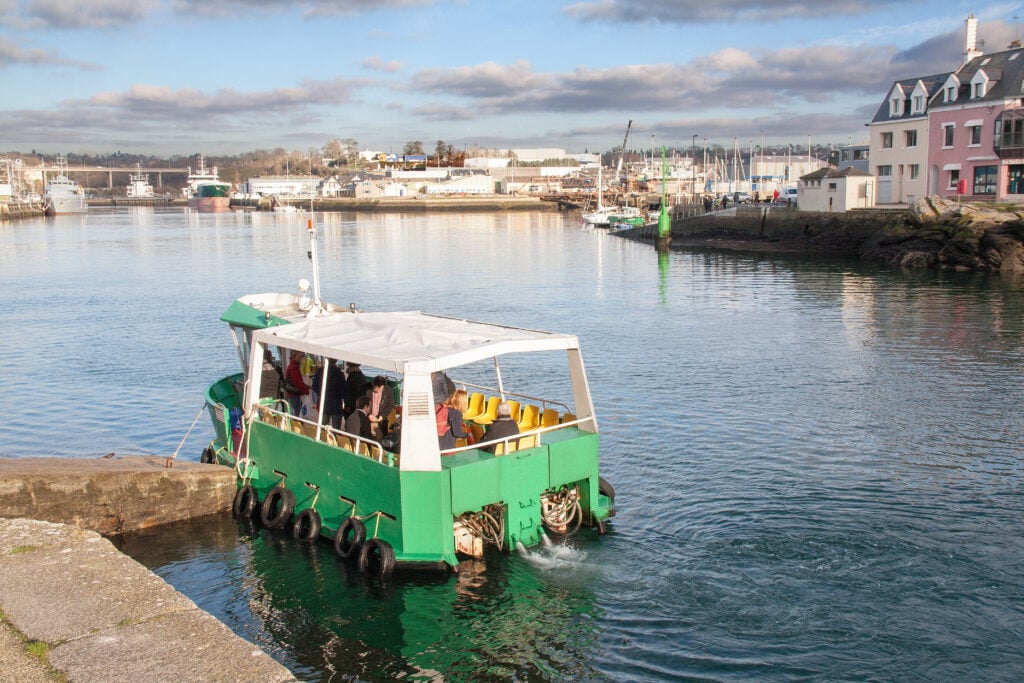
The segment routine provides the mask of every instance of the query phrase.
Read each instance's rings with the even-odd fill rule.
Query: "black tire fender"
[[[313,542],[318,538],[322,524],[321,516],[314,509],[308,508],[299,513],[294,522],[293,527],[293,537],[297,540],[308,542]]]
[[[244,485],[236,491],[233,503],[233,514],[237,517],[248,519],[252,517],[258,503],[258,495],[255,488],[251,485]]]
[[[291,519],[295,504],[295,496],[290,490],[282,486],[275,486],[269,492],[261,507],[260,520],[265,527],[279,529],[284,528]]]
[[[366,535],[365,525],[360,520],[353,517],[349,517],[342,522],[337,531],[334,542],[335,552],[343,559],[347,559],[355,555],[363,545]]]
[[[204,464],[216,464],[217,462],[216,456],[214,450],[208,446],[203,450],[201,455],[200,462]]]
[[[614,503],[615,497],[615,491],[613,486],[606,480],[602,477],[599,476],[599,485],[598,487],[599,493],[606,496]]]
[[[392,546],[384,540],[374,538],[369,540],[363,545],[358,558],[358,567],[361,572],[382,579],[387,579],[393,572],[395,565],[395,555]]]

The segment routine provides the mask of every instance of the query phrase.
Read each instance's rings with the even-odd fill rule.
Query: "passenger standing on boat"
[[[328,359],[326,363],[327,373],[327,382],[322,401],[324,422],[335,428],[341,428],[343,398],[345,387],[345,376],[334,359]],[[323,386],[323,365],[314,373],[313,386],[318,388]]]
[[[310,390],[309,386],[304,382],[300,366],[302,358],[302,354],[297,351],[292,351],[289,363],[285,372],[284,381],[284,389],[291,408],[292,414],[298,416],[301,414],[303,396],[307,396]]]
[[[264,360],[260,385],[261,389],[260,398],[281,398],[282,394],[282,387],[284,380],[282,369],[270,349],[264,350]]]
[[[373,380],[370,387],[366,392],[366,396],[371,399],[368,411],[369,418],[373,426],[375,435],[378,440],[388,432],[388,418],[394,407],[394,397],[393,392],[385,377],[378,374]]]
[[[364,439],[370,440],[374,439],[371,422],[367,413],[367,410],[370,404],[370,399],[366,396],[360,396],[356,401],[356,408],[346,420],[345,431],[352,435],[356,435]]]
[[[518,424],[511,418],[511,407],[507,401],[502,401],[498,404],[496,412],[497,416],[494,422],[490,425],[483,437],[482,442],[492,441],[498,439],[504,439],[519,433]],[[497,444],[493,443],[482,448],[494,454]],[[519,442],[517,439],[509,442],[510,444]],[[510,449],[506,448],[506,452]]]
[[[456,439],[470,437],[465,428],[463,416],[468,406],[468,393],[464,390],[460,389],[455,391],[446,403],[447,413],[444,426],[439,427],[439,440],[439,446],[442,451],[456,448],[457,444]]]
[[[359,364],[350,362],[346,364],[347,376],[343,410],[346,418],[352,414],[356,409],[356,403],[358,398],[363,395],[367,381],[364,373],[362,372]]]

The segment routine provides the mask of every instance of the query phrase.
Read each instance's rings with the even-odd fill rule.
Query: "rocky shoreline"
[[[1024,273],[1024,209],[1014,206],[971,203],[958,204],[935,196],[919,199],[906,210],[883,209],[854,211],[843,214],[818,214],[776,209],[744,209],[728,216],[702,217],[673,221],[671,247],[686,249],[705,249],[845,258],[900,268],[990,272],[1019,275]],[[616,233],[625,237],[653,241],[655,233],[651,225],[644,228]]]
[[[893,228],[889,233],[861,246],[860,255],[862,259],[899,267],[983,271],[1016,274],[1024,273],[1024,213],[1017,207],[988,205],[971,203],[959,204],[934,196],[918,199],[908,210],[905,224]]]

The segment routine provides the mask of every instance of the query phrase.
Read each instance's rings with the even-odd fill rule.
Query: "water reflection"
[[[290,536],[222,515],[127,535],[117,541],[121,550],[148,566],[243,636],[265,648],[304,680],[329,679],[334,673],[369,680],[393,680],[398,678],[454,680],[560,678],[593,680],[602,677],[592,666],[599,633],[599,613],[587,574],[580,575],[579,552],[568,549],[534,564],[517,556],[494,555],[483,562],[465,562],[457,575],[406,571],[388,585],[368,580],[351,565],[337,559],[328,543],[306,544],[295,542]]]

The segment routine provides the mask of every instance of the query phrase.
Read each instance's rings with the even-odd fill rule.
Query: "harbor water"
[[[751,253],[677,252],[660,256],[649,246],[581,226],[578,214],[486,213],[468,215],[318,214],[324,298],[370,310],[409,308],[579,335],[600,425],[602,474],[615,486],[618,513],[604,538],[583,530],[569,542],[465,563],[458,575],[400,574],[386,584],[365,581],[325,543],[308,546],[254,524],[217,516],[124,537],[120,547],[292,670],[300,680],[753,680],[1016,680],[1024,676],[1024,419],[1024,281],[977,273],[944,274],[880,270],[860,264]],[[0,456],[94,458],[108,453],[168,455],[180,447],[210,382],[240,368],[226,325],[217,319],[234,298],[247,293],[290,290],[310,273],[304,215],[244,212],[205,214],[164,207],[131,207],[0,224],[0,297],[6,317],[0,365],[5,393]],[[177,457],[196,461],[213,433],[204,415]]]

